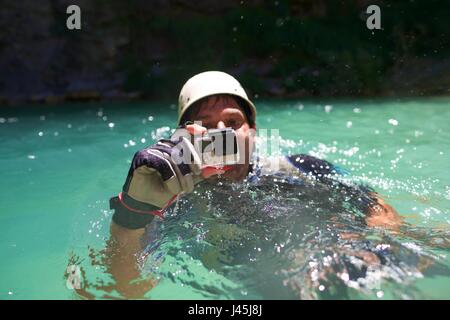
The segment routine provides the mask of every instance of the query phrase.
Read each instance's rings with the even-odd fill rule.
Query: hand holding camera
[[[237,144],[237,139],[235,131],[231,128],[215,129],[207,129],[197,124],[190,124],[180,130],[185,130],[184,137],[190,140],[193,150],[187,146],[183,145],[187,149],[183,151],[194,154],[198,157],[199,164],[202,172],[202,177],[207,178],[213,175],[222,174],[227,170],[231,169],[231,165],[237,164],[239,160],[239,152]],[[194,161],[194,157],[189,158],[189,155],[185,154],[183,162]],[[176,132],[172,138],[177,137],[181,134],[182,137],[184,134],[180,132]]]
[[[234,164],[238,161],[238,153],[236,143],[236,135],[230,128],[209,130],[198,125],[189,125],[184,128],[178,129],[170,139],[161,139],[155,144],[136,153],[133,159],[129,173],[123,189],[121,201],[124,206],[143,209],[147,211],[151,210],[148,205],[158,208],[164,208],[173,201],[178,194],[192,192],[197,183],[212,176],[224,174]]]

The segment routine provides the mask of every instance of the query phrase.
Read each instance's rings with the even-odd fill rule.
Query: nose
[[[226,127],[223,121],[219,121],[217,124],[217,128],[219,129],[223,129],[226,128]]]

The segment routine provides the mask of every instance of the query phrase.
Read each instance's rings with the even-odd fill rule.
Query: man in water
[[[143,249],[141,241],[145,228],[157,216],[162,217],[164,212],[179,195],[192,192],[197,185],[204,182],[215,184],[220,181],[228,181],[239,182],[257,176],[264,176],[273,172],[273,160],[253,156],[256,122],[256,109],[238,81],[226,73],[215,71],[199,73],[187,81],[180,92],[179,103],[178,126],[191,134],[203,134],[209,129],[232,128],[236,134],[239,152],[243,157],[241,163],[223,168],[202,167],[198,162],[185,163],[172,159],[173,149],[190,142],[176,135],[169,139],[162,139],[155,144],[140,151],[135,154],[122,191],[119,196],[111,199],[111,208],[115,210],[111,225],[111,244],[112,256],[110,268],[116,282],[116,289],[126,297],[138,296],[146,292],[152,284],[144,281],[133,285],[129,283],[140,277],[136,257]],[[286,175],[323,182],[339,175],[340,170],[329,162],[304,154],[276,158],[278,171]],[[358,189],[360,202],[356,205],[366,214],[365,222],[371,227],[381,226],[396,229],[401,223],[401,219],[392,207],[385,203],[378,194],[368,189]]]

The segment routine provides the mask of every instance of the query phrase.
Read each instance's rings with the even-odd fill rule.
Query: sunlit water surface
[[[199,186],[193,194],[180,200],[168,213],[165,221],[155,221],[146,241],[145,259],[141,260],[142,278],[155,278],[158,284],[143,297],[151,299],[300,299],[371,299],[450,298],[449,217],[450,194],[448,165],[450,161],[449,98],[422,99],[258,102],[258,129],[267,129],[271,143],[277,139],[275,129],[279,129],[282,153],[307,153],[330,161],[348,170],[348,182],[372,185],[406,220],[399,232],[366,228],[362,213],[348,205],[341,196],[319,187],[294,186],[281,177],[268,177],[255,184]],[[107,201],[121,189],[134,152],[169,134],[175,125],[176,107],[170,104],[100,104],[53,106],[30,106],[0,110],[0,197],[1,201],[0,222],[0,299],[65,299],[80,298],[67,284],[66,270],[69,265],[77,265],[82,272],[81,282],[92,298],[119,298],[104,262],[103,250],[108,239],[111,214]]]

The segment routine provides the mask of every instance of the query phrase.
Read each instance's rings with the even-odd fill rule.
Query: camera
[[[239,159],[239,154],[236,135],[235,131],[231,128],[225,128],[223,129],[209,129],[206,133],[199,137],[195,137],[193,145],[201,159],[203,165],[221,167],[227,165],[232,165],[238,163]]]

